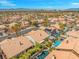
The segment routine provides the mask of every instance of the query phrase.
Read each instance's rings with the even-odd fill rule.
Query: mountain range
[[[53,9],[49,10],[51,9],[34,9],[22,8],[13,8],[9,9],[0,9],[0,11],[79,11],[79,8],[71,8],[62,10],[61,8],[61,10]]]

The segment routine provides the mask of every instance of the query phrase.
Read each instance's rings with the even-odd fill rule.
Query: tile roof
[[[48,35],[45,31],[41,30],[35,30],[37,31],[32,31],[27,34],[32,37],[36,42],[42,43],[44,40],[44,39],[48,37]]]
[[[9,58],[10,58],[17,55],[23,51],[31,47],[32,46],[34,45],[27,39],[22,36],[19,36],[21,37],[17,37],[12,39],[7,39],[0,43],[1,48],[8,59]]]
[[[62,49],[60,48],[65,49],[73,49],[75,45],[76,44],[77,44],[78,39],[70,37],[69,37],[63,41],[60,46],[56,47],[58,48]]]
[[[51,52],[50,52],[48,56],[47,55],[45,59],[55,59],[56,58],[57,59],[79,59],[79,57],[78,57],[74,54],[72,52],[64,51],[59,51],[55,50]],[[56,57],[54,58],[52,57]]]
[[[73,50],[77,53],[79,54],[79,38],[74,38],[70,37],[68,38],[62,42],[60,46],[59,46],[56,48],[63,49],[69,49]]]
[[[69,31],[68,30],[67,35],[74,37],[79,37],[79,31]]]

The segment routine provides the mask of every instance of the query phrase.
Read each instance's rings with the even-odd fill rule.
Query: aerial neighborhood
[[[79,12],[71,11],[49,11],[51,12],[42,10],[40,11],[35,11],[37,12],[33,11],[0,11],[0,59],[79,59]]]

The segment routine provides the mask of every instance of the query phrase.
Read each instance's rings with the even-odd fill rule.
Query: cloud
[[[1,6],[15,6],[17,5],[7,0],[1,0],[0,3]]]
[[[79,6],[79,3],[72,3],[72,5],[77,6]]]

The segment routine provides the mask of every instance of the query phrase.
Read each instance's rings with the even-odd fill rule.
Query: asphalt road
[[[17,32],[17,34],[15,33],[10,33],[12,34],[0,37],[0,41],[4,41],[3,40],[15,37],[17,37],[17,35],[19,36],[23,35],[33,30],[38,30],[40,28],[36,27],[30,27],[28,28],[27,28]]]

